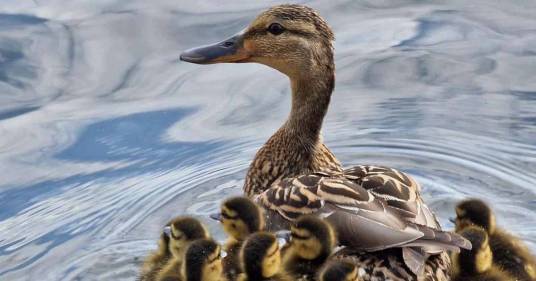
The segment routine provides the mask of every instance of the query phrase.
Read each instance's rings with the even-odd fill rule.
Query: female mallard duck
[[[217,243],[210,239],[199,239],[190,244],[184,254],[184,261],[182,264],[180,269],[172,272],[171,271],[159,277],[158,281],[223,281],[223,272],[221,260],[221,248]]]
[[[320,271],[318,275],[317,280],[322,281],[359,281],[358,271],[356,267],[353,263],[342,261],[333,261],[327,263]]]
[[[207,238],[209,235],[204,226],[195,218],[184,216],[173,218],[164,228],[164,230],[160,237],[158,249],[147,257],[142,267],[139,279],[143,281],[155,280],[160,271],[164,269],[167,263],[173,258],[179,262],[181,261],[183,252],[191,241],[202,238]]]
[[[318,269],[322,266],[333,251],[336,244],[336,240],[334,231],[328,223],[315,216],[301,216],[291,227],[291,238],[290,245],[284,256],[284,269],[296,280],[315,280]]]
[[[295,281],[283,272],[281,268],[281,257],[278,240],[273,234],[265,232],[258,232],[249,236],[242,246],[240,257],[242,272],[237,279],[240,281]]]
[[[260,231],[264,228],[264,218],[261,209],[252,201],[246,197],[233,197],[222,202],[220,213],[211,216],[212,218],[220,221],[224,230],[229,236],[224,248],[227,253],[223,260],[224,272],[229,281],[236,280],[237,275],[241,272],[239,261],[239,253],[244,240],[251,234]]]
[[[456,226],[456,232],[460,232],[468,226],[475,225],[483,228],[487,233],[489,237],[489,242],[493,256],[493,263],[500,267],[516,278],[521,281],[532,281],[536,280],[536,258],[531,255],[527,247],[523,244],[521,240],[508,233],[502,229],[496,226],[496,221],[492,210],[486,203],[478,199],[468,199],[459,203],[456,207],[456,219],[454,222]]]
[[[266,210],[268,229],[288,228],[290,222],[305,214],[319,214],[331,222],[339,236],[339,241],[344,245],[369,252],[399,247],[402,255],[369,254],[370,259],[402,261],[401,266],[384,270],[393,272],[392,276],[399,276],[402,271],[406,277],[394,280],[416,280],[424,268],[426,276],[432,276],[430,280],[439,280],[446,278],[449,260],[443,249],[469,248],[470,244],[459,235],[440,231],[440,227],[434,215],[423,202],[418,184],[406,174],[390,168],[371,166],[358,166],[343,171],[339,162],[323,143],[320,134],[321,125],[327,110],[334,84],[333,34],[327,24],[313,9],[299,5],[280,5],[261,13],[245,30],[222,42],[188,50],[181,54],[181,60],[201,64],[232,62],[255,62],[267,65],[287,75],[290,79],[292,91],[292,106],[289,118],[257,153],[247,173],[243,191],[250,197],[255,198]],[[373,269],[373,264],[363,263],[359,267],[367,272]]]
[[[463,250],[459,253],[453,254],[453,281],[511,281],[515,280],[505,273],[498,267],[492,264],[493,255],[491,251],[487,234],[481,227],[470,226],[461,231],[460,233],[471,242],[473,246],[471,250]]]

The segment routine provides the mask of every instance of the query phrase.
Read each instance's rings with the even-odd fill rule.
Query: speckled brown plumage
[[[348,249],[344,249],[335,254],[333,260],[343,260],[353,262],[358,268],[358,274],[361,281],[381,281],[385,280],[394,281],[425,281],[450,280],[450,260],[449,256],[446,252],[430,257],[426,262],[423,276],[419,279],[405,266],[399,249],[391,249],[375,252],[354,251]]]

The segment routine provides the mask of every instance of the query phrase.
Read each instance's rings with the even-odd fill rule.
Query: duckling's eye
[[[275,35],[278,35],[284,32],[285,30],[285,28],[281,25],[278,23],[272,23],[268,28],[268,32],[269,32]]]

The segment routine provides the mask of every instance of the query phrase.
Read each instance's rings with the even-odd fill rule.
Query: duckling
[[[336,244],[335,234],[332,228],[328,223],[317,217],[311,215],[300,217],[291,228],[291,237],[290,246],[284,256],[284,267],[287,272],[297,280],[301,280],[306,281],[311,280],[315,280],[316,274],[318,270],[325,262],[332,252]]]
[[[454,253],[452,257],[453,269],[453,281],[511,281],[515,280],[492,263],[493,255],[490,248],[488,235],[484,229],[476,226],[468,226],[461,231],[460,234],[468,239],[472,244],[472,250],[463,250],[459,253]]]
[[[327,263],[320,271],[318,275],[317,280],[322,281],[359,281],[358,271],[355,265],[349,262],[343,261],[332,261]]]
[[[237,276],[241,271],[239,261],[239,257],[240,249],[244,240],[252,233],[262,230],[264,227],[264,218],[260,208],[252,201],[246,197],[234,197],[224,201],[221,206],[221,212],[215,215],[211,215],[211,217],[221,222],[224,230],[228,235],[228,241],[225,243],[224,248],[227,254],[223,260],[224,272],[228,280],[235,280]]]
[[[335,87],[335,68],[333,48],[334,33],[325,20],[312,8],[301,5],[286,4],[272,7],[258,15],[247,28],[224,41],[187,50],[179,56],[182,61],[200,64],[229,63],[260,63],[279,71],[290,78],[292,104],[288,119],[282,125],[257,152],[247,172],[243,188],[244,193],[265,208],[267,230],[287,229],[291,223],[303,214],[323,214],[336,230],[339,242],[346,246],[368,252],[368,260],[359,264],[359,271],[372,272],[376,267],[374,260],[401,265],[394,267],[385,267],[383,271],[390,276],[404,276],[396,280],[417,280],[421,275],[434,276],[431,280],[448,280],[449,257],[445,253],[446,249],[470,248],[470,244],[462,237],[454,233],[443,232],[435,216],[425,203],[420,194],[421,186],[410,176],[393,168],[371,165],[361,165],[344,170],[338,160],[323,142],[320,132]]]
[[[461,231],[472,224],[483,228],[487,233],[489,237],[489,243],[494,257],[493,263],[521,281],[532,281],[536,280],[536,258],[530,254],[529,250],[520,239],[508,233],[504,230],[496,226],[496,220],[492,210],[486,203],[478,199],[468,199],[459,203],[456,207],[456,215],[455,226],[457,232]]]
[[[241,249],[240,258],[242,273],[238,276],[237,280],[242,281],[294,281],[281,268],[281,256],[278,242],[276,238],[273,234],[266,232],[258,232],[249,236],[244,243]]]
[[[182,265],[174,264],[180,268],[174,271],[169,271],[165,274],[160,275],[158,281],[223,281],[223,271],[221,259],[221,248],[218,243],[210,239],[198,239],[190,244],[185,252],[184,259]]]
[[[159,271],[163,268],[171,256],[170,246],[169,248],[170,237],[166,233],[162,232],[158,244],[158,248],[147,257],[144,262],[141,269],[140,274],[139,281],[154,280]]]
[[[141,279],[149,281],[154,279],[163,274],[169,274],[169,272],[177,272],[183,259],[184,252],[192,241],[204,238],[209,238],[210,236],[207,230],[203,225],[203,224],[193,217],[183,216],[179,216],[169,222],[164,229],[164,232],[168,238],[168,250],[170,254],[166,258],[162,260],[158,267],[154,267],[147,279]]]

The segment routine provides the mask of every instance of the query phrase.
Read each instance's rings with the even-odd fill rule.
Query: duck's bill
[[[219,221],[221,222],[222,220],[222,214],[220,213],[213,213],[215,214],[210,214],[209,217],[214,220]]]
[[[452,217],[448,217],[450,218],[448,220],[452,223],[456,223],[456,219]]]
[[[245,62],[249,57],[249,55],[244,48],[243,44],[244,36],[244,31],[243,31],[223,41],[214,44],[197,47],[184,51],[180,56],[180,60],[192,63],[200,64],[204,64],[240,62]]]

